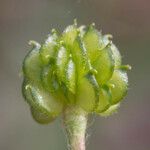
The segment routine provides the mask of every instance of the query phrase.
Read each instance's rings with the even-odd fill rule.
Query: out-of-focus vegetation
[[[87,142],[89,150],[97,150],[101,149],[112,150],[146,150],[150,148],[150,121],[149,117],[150,111],[149,107],[150,103],[150,96],[149,92],[150,86],[150,81],[149,77],[150,71],[150,58],[150,45],[149,47],[150,40],[149,36],[150,32],[150,21],[149,17],[150,11],[150,0],[112,0],[110,1],[90,0],[32,0],[28,1],[24,0],[1,0],[0,3],[0,82],[0,149],[9,150],[66,150],[66,142],[61,125],[61,120],[59,119],[52,124],[47,126],[43,126],[39,125],[33,121],[29,111],[27,111],[28,107],[24,101],[21,94],[21,88],[22,78],[18,76],[21,72],[22,60],[30,48],[27,43],[29,39],[34,39],[40,42],[42,42],[46,35],[52,28],[56,28],[62,31],[65,27],[67,25],[72,23],[74,18],[78,19],[79,24],[90,24],[91,22],[95,22],[98,29],[102,29],[103,33],[111,33],[114,37],[114,42],[118,47],[123,57],[123,63],[127,62],[132,65],[133,69],[129,73],[130,90],[128,95],[122,104],[118,114],[108,118],[97,118],[93,124],[92,131],[92,136],[89,131],[90,138],[89,142]]]

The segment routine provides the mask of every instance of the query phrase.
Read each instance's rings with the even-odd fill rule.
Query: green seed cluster
[[[121,100],[126,95],[128,87],[128,80],[126,70],[130,69],[129,65],[121,66],[121,56],[116,46],[112,43],[111,39],[112,39],[111,35],[103,35],[97,30],[96,30],[94,25],[77,27],[76,23],[67,27],[62,34],[59,34],[54,30],[49,34],[47,38],[41,45],[34,41],[29,42],[33,47],[31,51],[27,55],[24,60],[23,65],[24,80],[22,88],[23,93],[24,97],[30,106],[33,117],[37,122],[42,123],[48,123],[54,120],[66,107],[73,106],[79,106],[84,110],[89,113],[96,113],[102,115],[108,115],[115,111],[118,107]]]

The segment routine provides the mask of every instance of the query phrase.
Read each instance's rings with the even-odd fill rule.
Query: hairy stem
[[[67,107],[64,111],[64,115],[63,120],[64,118],[64,123],[67,135],[68,143],[68,149],[71,150],[85,150],[85,138],[87,123],[87,113],[80,108],[73,106],[71,107]]]

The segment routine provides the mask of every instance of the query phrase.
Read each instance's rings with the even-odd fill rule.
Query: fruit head
[[[128,79],[126,71],[131,68],[128,65],[124,66],[121,65],[121,56],[119,51],[116,46],[112,43],[111,39],[111,35],[102,35],[102,33],[95,29],[94,25],[87,26],[82,26],[78,28],[76,24],[74,24],[67,27],[60,36],[54,29],[48,36],[44,43],[41,44],[41,45],[34,41],[29,42],[33,47],[31,51],[27,55],[24,60],[23,64],[23,68],[24,80],[22,88],[23,95],[26,100],[29,104],[31,108],[32,115],[35,120],[40,123],[48,123],[54,120],[63,110],[63,109],[72,105],[80,107],[89,113],[95,113],[99,114],[103,116],[109,115],[116,111],[121,101],[127,93],[128,87]]]

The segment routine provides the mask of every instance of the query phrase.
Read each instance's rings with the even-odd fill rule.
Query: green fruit
[[[59,50],[58,48],[58,53],[56,57],[56,70],[58,78],[59,81],[62,82],[65,80],[65,76],[67,75],[65,75],[66,69],[66,68],[68,61],[69,57],[69,53],[66,48],[62,47],[61,46]]]
[[[96,102],[97,104],[98,98],[98,87],[95,86],[98,86],[93,84],[95,83],[92,83],[93,78],[91,77],[93,76],[86,76],[88,77],[83,77],[78,84],[77,100],[77,104],[82,107],[82,108],[88,112],[90,112],[94,111],[95,107]],[[97,91],[96,89],[97,87]]]
[[[47,91],[41,86],[31,83],[27,81],[24,81],[23,88],[23,93],[25,98],[30,105],[31,106],[34,108],[36,108],[38,110],[45,111],[50,114],[54,116],[56,116],[62,111],[62,107],[63,107],[61,103],[56,99],[55,100],[54,96],[50,95],[51,94]]]
[[[117,67],[121,65],[121,60],[122,62],[121,57],[121,55],[117,47],[112,43],[111,45],[111,49],[112,51],[115,64],[115,67]]]
[[[41,45],[36,42],[32,41],[30,42],[33,46],[32,50],[28,53],[24,60],[23,64],[24,82],[22,86],[22,92],[31,109],[32,115],[35,120],[40,123],[47,123],[51,122],[65,109],[69,107],[78,107],[86,112],[91,113],[95,113],[99,114],[103,116],[109,115],[117,109],[120,102],[126,94],[128,89],[128,79],[127,75],[126,70],[130,69],[130,65],[121,65],[122,62],[120,53],[116,46],[113,44],[111,35],[102,35],[102,33],[97,30],[93,24],[87,27],[83,26],[77,27],[76,22],[72,25],[68,26],[62,34],[58,34],[53,30],[51,34],[49,34],[47,39]]]
[[[72,59],[69,59],[69,60],[66,67],[66,71],[64,72],[66,72],[65,77],[65,82],[68,89],[68,90],[74,94],[76,94],[76,70],[74,62],[73,63]]]
[[[56,33],[51,34],[53,35],[49,34],[48,37],[44,43],[41,47],[40,51],[40,55],[43,63],[46,64],[50,63],[49,62],[54,60],[55,59],[55,55],[56,51],[57,41],[58,37],[57,37]]]
[[[112,99],[111,94],[109,88],[107,86],[103,86],[100,90],[99,99],[98,108],[97,106],[96,112],[99,113],[103,112],[107,110],[111,104],[111,97]]]
[[[128,86],[128,79],[127,74],[124,70],[118,69],[116,70],[115,70],[112,77],[109,82],[109,83],[114,85],[115,86],[111,88],[112,100],[111,99],[112,103],[112,104],[116,104],[117,103],[122,99],[123,99],[123,97],[127,94]]]
[[[96,59],[99,54],[100,50],[101,52],[102,46],[101,48],[102,44],[100,40],[101,38],[101,37],[100,33],[92,26],[88,27],[86,32],[85,33],[83,37],[83,41],[85,45],[86,50],[87,48],[88,57],[92,63],[95,59]]]
[[[93,65],[94,67],[97,71],[96,78],[99,84],[102,85],[108,81],[111,77],[113,73],[114,69],[114,60],[111,49],[108,45],[107,47],[102,50],[99,52],[99,56],[97,58],[94,62]]]
[[[74,42],[78,34],[78,31],[76,25],[74,24],[75,25],[71,25],[67,27],[64,31],[62,35],[62,39],[61,40],[67,48],[72,48]]]
[[[40,76],[42,68],[42,64],[39,53],[40,48],[40,44],[39,44],[36,42],[34,42],[32,41],[33,48],[27,55],[24,60],[23,65],[23,70],[24,76],[33,82],[38,83],[40,82]]]
[[[40,111],[32,107],[31,108],[31,113],[32,115],[35,120],[36,121],[41,124],[47,124],[55,120],[55,116],[53,116],[45,111]]]
[[[49,64],[49,65],[44,67],[41,73],[41,81],[45,89],[48,90],[48,91],[53,93],[59,90],[59,84],[56,78],[57,78],[56,75],[55,71],[55,67],[51,64]]]
[[[102,115],[100,116],[106,117],[111,115],[117,112],[118,107],[119,109],[120,104],[119,103],[111,106],[105,111],[99,114]]]

